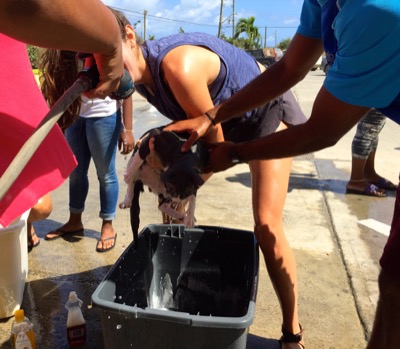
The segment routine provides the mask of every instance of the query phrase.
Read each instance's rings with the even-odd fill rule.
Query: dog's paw
[[[123,202],[119,204],[119,208],[122,209],[126,209],[131,207],[127,205],[126,206]]]
[[[197,221],[195,217],[190,215],[185,215],[184,219],[183,220],[183,224],[188,228],[193,228],[195,226],[196,222]]]
[[[124,200],[125,201],[123,201],[119,204],[119,208],[122,209],[126,209],[131,207],[131,203],[128,203],[128,202]]]
[[[158,207],[161,212],[177,220],[184,220],[185,216],[186,215],[182,212],[180,212],[175,209],[171,207],[170,203],[167,202],[160,204],[159,207]]]

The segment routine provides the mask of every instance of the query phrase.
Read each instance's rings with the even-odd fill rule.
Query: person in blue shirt
[[[236,115],[252,109],[270,100],[301,81],[324,51],[330,44],[335,59],[322,87],[316,97],[311,115],[307,122],[256,140],[236,144],[225,142],[214,147],[210,154],[209,167],[213,172],[227,169],[239,161],[280,158],[313,152],[333,145],[345,134],[372,108],[376,108],[396,122],[400,124],[400,39],[400,0],[304,0],[300,25],[285,54],[280,60],[228,100],[196,118],[171,125],[167,129],[177,131],[189,131],[191,136],[181,150],[186,151],[195,140],[205,135],[212,126],[228,120]],[[400,191],[398,188],[391,232],[380,261],[381,271],[379,279],[380,295],[376,312],[374,327],[368,345],[368,349],[394,349],[399,347],[400,339]]]

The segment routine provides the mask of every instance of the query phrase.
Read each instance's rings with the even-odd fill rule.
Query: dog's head
[[[161,179],[165,186],[167,192],[173,197],[177,197],[182,200],[191,195],[196,195],[198,189],[204,182],[200,174],[202,171],[206,159],[204,159],[205,153],[202,148],[202,153],[196,144],[190,151],[183,153],[181,149],[182,144],[187,140],[174,132],[161,132],[158,134],[154,135],[154,142],[155,150],[159,156],[165,170],[161,173]]]
[[[202,178],[197,170],[191,167],[185,166],[176,166],[176,163],[175,166],[171,166],[163,172],[160,177],[164,184],[167,192],[173,197],[183,200],[192,195],[196,195],[197,191],[204,182],[203,178]]]
[[[207,160],[208,152],[198,142],[190,151],[183,153],[181,149],[182,144],[187,140],[176,133],[163,131],[156,129],[149,132],[147,137],[142,142],[139,151],[144,160],[150,153],[149,141],[152,136],[154,139],[154,149],[157,156],[152,156],[152,159],[157,158],[163,170],[161,173],[160,178],[164,185],[167,193],[172,196],[182,200],[191,195],[195,195],[198,189],[204,182],[201,176],[202,171]]]

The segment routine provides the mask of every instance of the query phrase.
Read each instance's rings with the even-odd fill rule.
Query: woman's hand
[[[208,163],[205,170],[206,173],[211,172],[220,172],[232,167],[236,164],[232,162],[232,155],[235,145],[233,142],[223,142],[221,143],[209,144],[209,158]]]
[[[182,152],[186,152],[190,150],[193,144],[200,138],[206,135],[213,126],[209,119],[206,115],[202,115],[195,118],[175,122],[167,126],[163,130],[165,131],[188,132],[190,135],[187,141],[183,144],[181,148]]]
[[[111,55],[98,54],[94,54],[93,56],[99,72],[99,81],[96,87],[86,92],[85,95],[89,98],[98,98],[103,99],[110,95],[113,92],[117,91],[120,81],[123,76],[124,72],[124,65],[122,55],[122,46],[119,46],[117,50]]]
[[[133,133],[131,130],[127,130],[123,129],[121,132],[118,144],[118,150],[119,148],[121,154],[126,155],[133,151],[135,145],[135,141]]]

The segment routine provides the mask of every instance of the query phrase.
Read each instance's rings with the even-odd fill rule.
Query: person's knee
[[[49,193],[40,198],[39,200],[35,206],[33,206],[29,214],[28,218],[28,222],[32,223],[33,222],[45,219],[49,216],[52,211],[52,200]]]
[[[278,245],[280,240],[283,233],[283,227],[281,221],[276,219],[270,219],[255,224],[254,230],[256,238],[262,250],[273,248]]]

